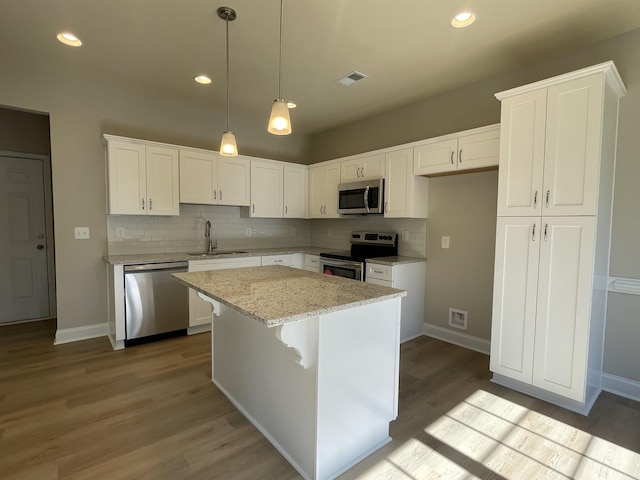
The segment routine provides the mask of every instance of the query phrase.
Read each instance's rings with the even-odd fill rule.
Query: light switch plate
[[[444,249],[449,249],[450,247],[450,237],[448,236],[442,236],[442,238],[441,247]]]
[[[90,237],[90,231],[89,227],[75,227],[74,229],[74,233],[75,239],[89,239]]]

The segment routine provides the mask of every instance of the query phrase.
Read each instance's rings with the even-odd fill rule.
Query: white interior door
[[[0,156],[0,323],[47,317],[50,313],[47,261],[43,172],[42,160],[17,158]]]

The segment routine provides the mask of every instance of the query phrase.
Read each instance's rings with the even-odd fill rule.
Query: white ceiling
[[[299,107],[292,112],[293,132],[312,133],[466,84],[626,32],[640,27],[640,0],[284,0],[283,98],[297,102]],[[0,76],[3,58],[22,58],[45,72],[62,72],[95,81],[111,83],[184,102],[207,104],[220,111],[225,109],[225,25],[215,12],[220,5],[234,7],[239,18],[230,23],[232,128],[234,112],[268,118],[271,101],[277,97],[279,0],[39,0],[0,0]],[[470,28],[458,30],[449,26],[449,18],[462,9],[472,9],[479,18]],[[81,48],[66,47],[54,40],[57,33],[69,30],[85,42]],[[335,82],[355,69],[371,77],[348,88]],[[198,86],[192,78],[203,72],[215,79],[210,86]]]

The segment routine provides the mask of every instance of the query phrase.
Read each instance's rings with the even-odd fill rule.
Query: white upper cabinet
[[[219,205],[249,206],[251,199],[251,189],[250,191],[251,179],[250,160],[241,156],[235,157],[228,157],[219,155],[217,159],[217,200]]]
[[[414,174],[419,175],[432,175],[448,173],[460,170],[480,169],[497,166],[499,161],[500,137],[500,129],[498,125],[490,126],[435,138],[414,147]]]
[[[284,210],[283,195],[284,190],[283,175],[284,170],[282,162],[251,160],[251,205],[249,211],[250,217],[278,218],[282,218]]]
[[[502,102],[501,135],[504,140],[501,144],[498,204],[498,215],[596,215],[600,162],[603,137],[603,106],[605,98],[604,75],[595,74],[506,98]]]
[[[179,215],[179,173],[178,150],[159,146],[131,142],[115,137],[104,135],[107,142],[107,154],[108,214],[151,215]]]
[[[309,168],[309,214],[310,218],[338,218],[339,216],[337,209],[338,205],[338,186],[340,183],[340,163],[336,162],[335,163],[325,164]]]
[[[428,178],[413,175],[413,148],[400,149],[386,154],[384,216],[390,218],[426,218],[428,214]]]
[[[340,182],[345,183],[384,178],[385,167],[385,154],[377,154],[359,157],[355,159],[347,160],[341,162],[340,177]]]
[[[299,165],[287,163],[284,166],[284,218],[306,218],[308,215],[308,167],[304,165]]]
[[[227,205],[248,206],[250,202],[250,161],[242,157],[224,157],[212,152],[180,149],[180,202],[185,203],[219,205]]]

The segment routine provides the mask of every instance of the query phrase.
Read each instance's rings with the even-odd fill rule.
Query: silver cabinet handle
[[[535,241],[536,226],[535,222],[533,225],[532,234],[532,241]]]
[[[274,263],[281,263],[284,261],[281,259],[276,259],[278,260],[274,260]]]
[[[214,189],[214,200],[217,200],[217,190]]]
[[[152,199],[149,199],[149,210],[152,210]]]
[[[255,204],[252,204],[252,213],[255,213]]]
[[[373,269],[374,273],[378,273],[380,274],[385,273],[381,270]]]
[[[38,244],[36,248],[39,250],[40,250],[44,249],[44,245],[40,244]]]
[[[548,224],[545,224],[544,231],[544,240],[547,241],[548,237]]]
[[[533,203],[534,209],[537,209],[537,203],[538,195],[538,191],[536,190],[534,194],[534,199]]]
[[[142,210],[146,209],[145,208],[145,199],[143,198],[141,199],[142,205]]]
[[[285,216],[288,212],[288,208],[286,204],[285,207]]]
[[[458,157],[459,159],[459,163],[462,163],[462,149],[460,149]]]
[[[388,202],[385,202],[385,213],[388,213],[389,209],[388,208]]]
[[[220,190],[220,200],[224,199],[223,198],[223,192],[224,191]]]
[[[456,152],[452,151],[451,154],[451,163],[453,166],[454,162],[454,153]]]
[[[545,199],[546,204],[546,208],[549,208],[549,204],[550,190],[547,190],[546,195],[546,201]]]

